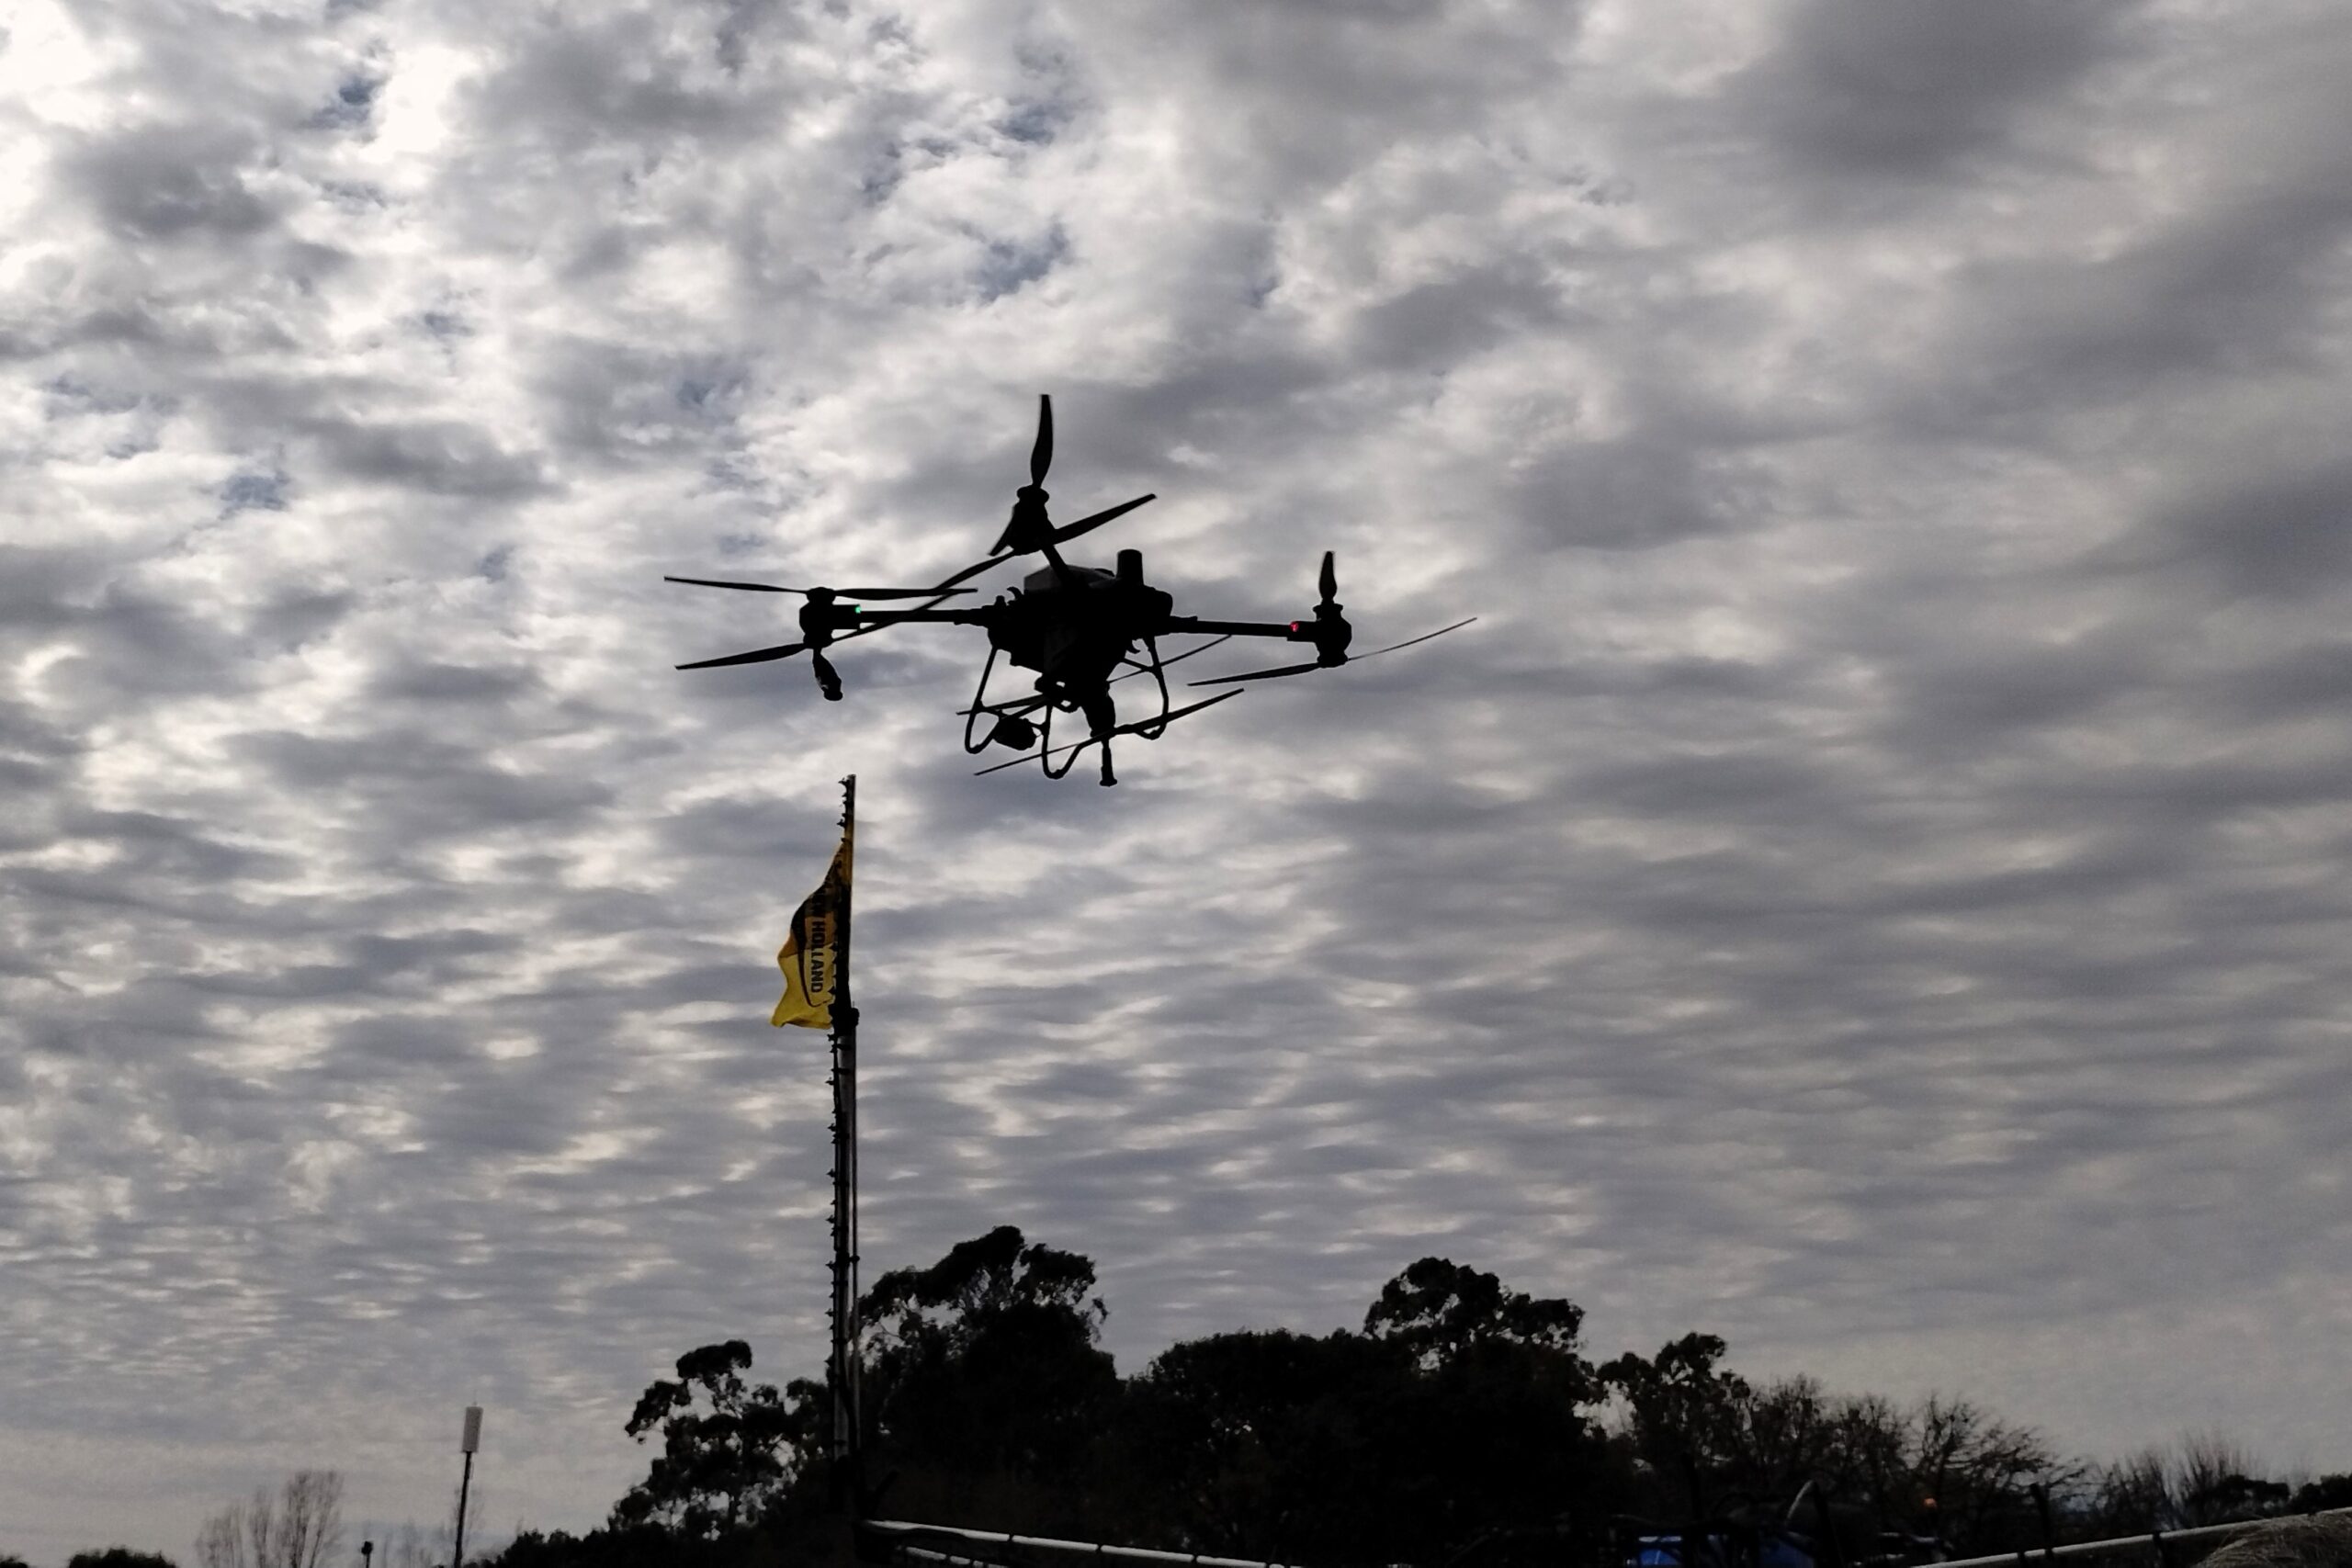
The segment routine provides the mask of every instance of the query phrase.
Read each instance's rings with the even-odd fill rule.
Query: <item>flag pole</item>
[[[854,1517],[863,1512],[862,1432],[859,1389],[862,1357],[859,1328],[856,1103],[856,1051],[858,1017],[851,988],[852,900],[855,775],[844,778],[842,825],[844,844],[851,846],[852,872],[841,891],[831,1018],[833,1159],[831,1352],[829,1367],[832,1416],[832,1501],[837,1511],[845,1507]]]

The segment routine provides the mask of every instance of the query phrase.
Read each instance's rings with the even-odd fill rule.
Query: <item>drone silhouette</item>
[[[1171,595],[1145,581],[1141,551],[1121,549],[1114,570],[1069,564],[1060,547],[1156,498],[1149,493],[1058,527],[1048,518],[1044,481],[1054,452],[1051,398],[1041,395],[1037,434],[1030,457],[1030,483],[1017,490],[1010,518],[987,557],[929,588],[806,587],[665,576],[665,581],[724,589],[802,595],[799,641],[676,666],[684,671],[776,661],[806,651],[826,699],[842,698],[842,681],[825,651],[837,644],[910,622],[978,626],[986,629],[990,649],[971,705],[964,710],[966,750],[975,756],[993,744],[1024,754],[978,772],[993,773],[1035,760],[1048,778],[1064,778],[1088,748],[1101,747],[1101,784],[1114,784],[1111,743],[1119,735],[1156,740],[1170,723],[1240,694],[1238,683],[1332,669],[1429,640],[1476,621],[1476,616],[1367,654],[1349,655],[1352,631],[1338,601],[1334,554],[1325,551],[1318,575],[1319,598],[1306,619],[1270,623],[1176,615]],[[1236,637],[1276,637],[1314,646],[1313,660],[1191,682],[1193,686],[1234,685],[1238,688],[1181,707],[1171,706],[1166,669]],[[963,582],[1019,556],[1041,556],[1046,563],[1004,596],[977,607],[939,608],[950,597],[974,592]],[[1150,717],[1122,723],[1109,687],[1138,676],[1153,679],[1159,702]],[[1037,673],[1032,692],[992,702],[987,692],[998,657]],[[1057,747],[1051,733],[1056,714],[1081,714],[1088,737]],[[1213,640],[1164,659],[1159,639],[1188,634],[1208,635]],[[911,610],[869,610],[857,601],[925,600]]]

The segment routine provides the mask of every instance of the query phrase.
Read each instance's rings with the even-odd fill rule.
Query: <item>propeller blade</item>
[[[1253,680],[1276,678],[1306,672],[1326,667],[1317,662],[1309,662],[1197,681],[1188,682],[1193,686],[1205,686],[1230,683]]]
[[[1053,430],[1050,397],[1041,393],[1038,431],[1030,458],[1030,469],[1033,485],[1041,486],[1050,466],[1053,453]]]
[[[915,599],[952,593],[965,593],[976,591],[965,588],[861,588],[844,587],[834,591],[838,596],[850,599],[893,600]]]
[[[1156,492],[1147,494],[1055,529],[1053,535],[1053,543],[1057,546],[1103,525],[1155,499]]]
[[[787,587],[747,582],[695,579],[665,575],[663,581],[675,583],[746,591],[798,593],[806,591]]]
[[[974,578],[994,566],[1010,563],[1018,557],[998,554],[979,560],[943,580],[930,592],[942,594],[956,591],[953,586]]]
[[[1056,547],[1103,525],[1155,499],[1157,494],[1148,494],[1053,530],[1050,541]],[[927,593],[944,594],[956,590],[955,586],[976,577],[995,566],[1008,563],[1024,552],[1016,551],[1013,555],[997,553],[976,562],[944,579]]]
[[[1334,551],[1326,550],[1323,555],[1318,579],[1318,583],[1322,602],[1329,603],[1333,601],[1336,592],[1336,579]]]
[[[1083,740],[1039,753],[1027,754],[976,772],[974,776],[979,776],[1045,758],[1062,755],[1114,736],[1136,733],[1147,728],[1156,728],[1178,718],[1202,710],[1241,694],[1237,691],[1225,693],[1192,705],[1145,719],[1117,726],[1102,737],[1091,736]]]
[[[839,597],[880,600],[922,598],[937,593],[973,591],[962,589],[840,588],[831,591]],[[749,591],[778,592],[806,595],[813,590],[785,586],[666,576],[663,581],[678,583]]]
[[[803,641],[778,647],[676,666],[680,670],[694,670],[763,662],[786,658],[805,649],[808,645]],[[839,634],[831,639],[831,647],[891,628],[887,625],[870,625]],[[947,589],[921,590],[924,595],[946,596]]]
[[[1189,682],[1193,686],[1204,686],[1254,680],[1276,678],[1307,672],[1321,668],[1337,668],[1341,666],[1324,666],[1319,661],[1260,671]],[[1427,641],[1473,623],[1480,617],[1473,616],[1434,631],[1363,654],[1348,656],[1341,664],[1350,664]]]
[[[1347,661],[1351,663],[1427,641],[1473,623],[1480,617],[1473,616],[1434,631],[1365,654],[1351,655]]]
[[[1232,634],[1226,634],[1183,652],[1159,660],[1159,668],[1163,668],[1205,651],[1231,639]],[[1148,667],[1113,677],[1105,685],[1149,674],[1152,671]]]
[[[677,665],[676,669],[683,671],[741,665],[779,660],[803,650],[808,646],[800,641],[790,644],[700,661]]]

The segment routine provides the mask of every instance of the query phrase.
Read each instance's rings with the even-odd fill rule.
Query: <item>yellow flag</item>
[[[845,829],[843,838],[822,885],[797,910],[776,959],[785,977],[785,990],[770,1020],[775,1026],[797,1025],[822,1029],[832,1028],[831,1006],[836,991],[842,928],[847,918],[850,891],[853,829]]]

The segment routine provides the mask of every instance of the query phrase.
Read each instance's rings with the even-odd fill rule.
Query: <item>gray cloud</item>
[[[137,127],[94,139],[61,158],[55,172],[61,188],[85,196],[102,223],[120,238],[133,241],[237,243],[248,241],[277,224],[277,213],[249,186],[242,168],[258,151],[249,140],[199,122],[193,125],[159,124]]]
[[[1,127],[25,169],[0,329],[22,396],[1,400],[0,958],[0,1544],[48,1565],[106,1538],[181,1552],[203,1512],[300,1461],[340,1465],[366,1517],[435,1517],[454,1409],[486,1403],[504,1511],[577,1529],[643,1467],[618,1427],[637,1390],[692,1344],[746,1334],[778,1377],[820,1359],[826,1111],[821,1039],[766,1027],[782,922],[831,852],[835,779],[860,774],[868,1259],[893,1267],[1004,1221],[1101,1260],[1122,1365],[1211,1328],[1352,1323],[1385,1277],[1432,1250],[1582,1303],[1603,1351],[1714,1328],[1744,1366],[1899,1393],[1957,1388],[2098,1453],[2219,1418],[2276,1461],[2339,1469],[2343,1200],[2346,645],[2342,22],[2332,7],[1849,6],[1288,6],[1205,23],[1192,12],[628,6],[592,18],[424,4],[226,15],[107,3],[16,28],[0,60],[42,62]],[[953,570],[993,538],[1023,467],[1038,390],[1057,395],[1058,512],[1159,493],[1117,528],[1188,613],[1293,616],[1329,547],[1363,648],[1480,615],[1444,642],[1248,695],[1121,752],[1121,787],[970,773],[956,736],[978,645],[916,627],[842,649],[852,702],[823,704],[798,663],[677,675],[671,664],[788,637],[774,604],[662,584],[664,572],[840,583]],[[1269,661],[1237,644],[1182,668],[1205,675]]]
[[[1742,75],[1738,87],[1758,127],[1781,145],[1806,178],[1851,187],[1856,182],[1938,180],[1979,154],[2005,148],[2017,119],[2041,102],[2062,94],[2136,41],[2131,24],[2144,13],[2136,0],[2113,0],[2054,8],[2012,0],[1973,6],[1945,0],[1887,9],[1851,0],[1807,0],[1788,9],[1773,49]]]

